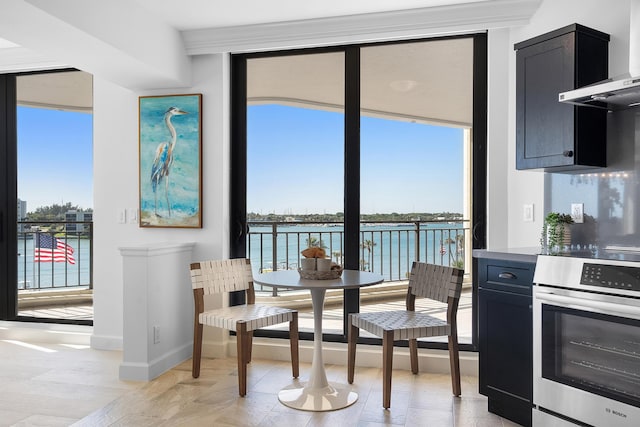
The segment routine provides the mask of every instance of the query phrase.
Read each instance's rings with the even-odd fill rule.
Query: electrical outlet
[[[156,326],[153,326],[153,343],[156,344],[160,343],[160,328],[158,325],[154,325]]]
[[[532,204],[527,204],[523,205],[523,221],[526,222],[533,222],[534,220],[534,205]]]
[[[584,221],[584,213],[583,211],[584,207],[583,203],[572,203],[571,206],[571,216],[575,224],[576,223],[583,223]]]

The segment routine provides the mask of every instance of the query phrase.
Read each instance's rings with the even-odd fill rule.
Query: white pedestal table
[[[311,293],[314,319],[314,349],[310,376],[306,384],[299,385],[295,384],[280,391],[278,396],[281,403],[292,408],[310,411],[329,411],[344,408],[354,403],[358,397],[357,393],[351,391],[351,386],[344,384],[328,383],[322,356],[322,323],[324,300],[327,289],[343,289],[358,288],[383,282],[383,276],[373,273],[355,270],[344,270],[340,279],[320,280],[302,279],[296,270],[283,270],[273,272],[254,275],[254,283],[272,287],[298,289],[309,289]]]

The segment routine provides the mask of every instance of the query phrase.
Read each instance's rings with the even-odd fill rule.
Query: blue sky
[[[248,115],[248,211],[265,214],[274,212],[280,214],[333,213],[343,211],[343,141],[344,127],[342,113],[274,105],[249,106]],[[364,117],[361,122],[361,208],[363,213],[462,212],[463,190],[463,157],[462,129]],[[27,210],[32,211],[39,206],[70,202],[83,208],[92,208],[92,114],[18,107],[18,198],[27,201]]]
[[[87,113],[65,112],[47,109],[24,107],[18,107],[18,197],[27,202],[27,211],[34,211],[37,207],[70,202],[83,208],[93,208],[92,114]]]
[[[249,212],[287,214],[334,213],[343,211],[343,139],[344,129],[342,113],[273,105],[256,105],[248,108],[248,185],[247,208]],[[361,209],[362,213],[462,212],[463,192],[463,129],[435,126],[366,117],[361,120]]]

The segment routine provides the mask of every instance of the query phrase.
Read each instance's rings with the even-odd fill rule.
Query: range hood
[[[611,79],[588,86],[559,94],[559,102],[595,107],[610,110],[612,111],[640,106],[640,76],[633,78]]]
[[[630,0],[629,73],[626,77],[610,79],[587,86],[559,94],[559,102],[601,108],[613,111],[640,106],[640,0]]]

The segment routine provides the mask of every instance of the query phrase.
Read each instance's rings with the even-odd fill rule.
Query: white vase
[[[562,227],[564,228],[562,240],[553,248],[549,243],[550,237],[549,235],[551,230],[547,230],[546,240],[545,245],[547,253],[557,253],[566,251],[570,248],[571,244],[571,229],[568,224],[562,224],[557,227]]]

